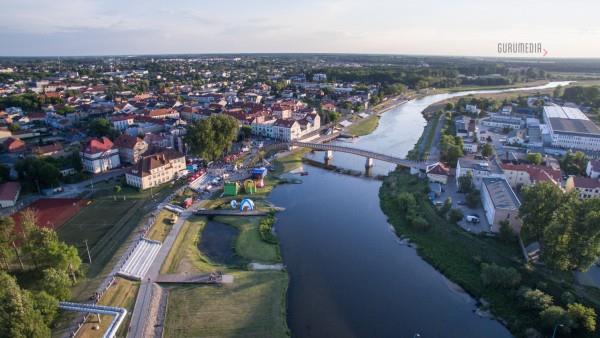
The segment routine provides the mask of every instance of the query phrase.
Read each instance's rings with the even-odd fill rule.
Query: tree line
[[[70,290],[80,273],[81,261],[76,248],[59,240],[56,232],[52,229],[39,227],[35,211],[31,209],[27,209],[22,212],[20,225],[16,228],[12,217],[0,217],[0,287],[0,337],[50,337],[50,325],[55,321],[58,310],[58,302],[70,299]]]

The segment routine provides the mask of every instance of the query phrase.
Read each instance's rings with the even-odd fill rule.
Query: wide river
[[[281,244],[283,258],[290,276],[287,304],[289,326],[294,337],[414,337],[417,333],[422,337],[511,337],[509,331],[496,321],[478,316],[475,312],[475,301],[466,294],[459,291],[440,273],[419,257],[414,249],[400,243],[380,209],[378,194],[381,182],[371,179],[346,176],[311,167],[308,176],[302,176],[303,184],[282,185],[275,188],[269,198],[276,205],[286,207],[285,211],[278,213],[276,228]],[[495,93],[520,89],[489,91],[474,91],[434,95],[410,101],[387,112],[382,116],[379,126],[372,134],[359,138],[352,146],[396,156],[405,156],[418,140],[426,123],[421,114],[428,105],[453,97],[481,93]],[[333,164],[347,168],[364,170],[364,158],[335,152]],[[388,173],[392,166],[375,161],[374,173]],[[533,91],[567,84],[563,82],[553,82],[543,86],[526,88]]]

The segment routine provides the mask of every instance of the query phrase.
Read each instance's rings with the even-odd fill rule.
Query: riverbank
[[[379,124],[380,117],[375,114],[355,122],[346,129],[346,133],[347,133],[355,137],[367,135],[371,133],[376,129]]]
[[[172,287],[168,289],[168,301],[165,324],[164,337],[193,336],[237,336],[282,337],[290,335],[286,318],[286,297],[289,280],[287,271],[252,271],[249,266],[251,262],[269,265],[282,264],[279,243],[268,243],[262,239],[259,227],[260,217],[215,217],[210,220],[220,226],[231,226],[237,230],[237,234],[231,239],[232,243],[219,243],[220,251],[229,250],[235,256],[234,265],[220,264],[212,260],[210,256],[203,252],[200,244],[207,234],[207,218],[194,216],[186,221],[161,269],[161,274],[198,274],[220,271],[234,276],[233,284],[218,287],[208,286],[198,286]],[[252,198],[258,208],[271,208],[265,199],[273,188],[279,183],[279,179],[270,174],[265,181],[265,186],[252,196],[241,195],[236,198]],[[274,161],[274,165],[280,173],[294,168],[300,162],[303,151],[294,151]],[[206,208],[219,208],[230,203],[231,198],[215,197],[206,204]]]
[[[427,183],[403,170],[397,170],[385,178],[379,193],[381,207],[399,236],[415,244],[419,255],[453,282],[459,285],[475,299],[480,301],[481,310],[487,310],[508,327],[513,334],[520,336],[530,327],[542,332],[547,328],[541,327],[537,313],[522,307],[516,291],[521,286],[540,289],[554,298],[556,304],[563,306],[561,296],[566,291],[578,294],[572,283],[572,277],[569,273],[550,272],[538,267],[526,265],[523,261],[516,241],[509,243],[502,242],[498,238],[485,235],[474,235],[449,222],[439,214],[427,199]],[[487,285],[482,279],[482,264],[493,264],[513,268],[520,274],[520,282],[517,286],[506,288]],[[426,222],[411,223],[398,206],[398,197],[409,193],[415,198],[416,206],[414,212]],[[577,300],[588,305],[590,300],[584,298]]]

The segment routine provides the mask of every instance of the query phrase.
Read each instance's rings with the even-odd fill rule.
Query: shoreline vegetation
[[[399,237],[415,246],[418,254],[453,283],[457,284],[477,301],[478,313],[489,313],[503,324],[516,336],[526,336],[526,332],[532,328],[539,332],[547,332],[548,327],[541,324],[537,313],[523,306],[519,288],[538,289],[551,296],[557,304],[567,306],[564,295],[566,291],[576,298],[578,302],[590,306],[593,300],[583,296],[587,294],[574,286],[572,275],[525,264],[522,260],[518,244],[514,241],[507,243],[486,234],[476,235],[465,231],[448,220],[427,201],[427,183],[403,170],[399,169],[389,174],[384,180],[379,193],[381,207]],[[512,281],[504,283],[500,281],[510,273]],[[406,198],[409,194],[412,201],[407,209]],[[493,280],[489,280],[490,270],[495,273]],[[577,331],[582,337],[592,336]]]

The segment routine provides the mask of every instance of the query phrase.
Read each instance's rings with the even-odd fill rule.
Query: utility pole
[[[88,244],[88,240],[86,240],[88,239],[84,240],[85,244],[88,257],[89,263],[90,264],[92,264],[91,254],[90,253]]]

